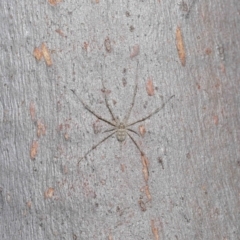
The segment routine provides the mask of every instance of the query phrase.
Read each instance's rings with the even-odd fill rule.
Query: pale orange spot
[[[140,50],[140,48],[138,44],[137,44],[133,46],[130,56],[130,58],[134,58],[135,57],[139,54]]]
[[[147,81],[146,88],[146,90],[149,96],[153,96],[154,94],[154,89],[153,82],[151,78],[150,77]]]
[[[50,198],[52,198],[54,194],[54,188],[51,187],[47,189],[44,194],[45,199]]]
[[[29,107],[30,115],[32,120],[35,121],[35,119],[36,111],[35,106],[33,102],[31,102]]]
[[[48,0],[49,4],[50,4],[54,6],[61,2],[61,0]]]
[[[149,181],[148,180],[149,174],[148,168],[149,162],[146,156],[144,155],[141,156],[142,164],[143,168],[142,169],[143,174],[145,182]]]
[[[39,120],[38,119],[37,126],[37,136],[40,137],[46,134],[46,128],[44,124]]]
[[[34,56],[38,61],[41,60],[41,59],[43,56],[42,50],[39,48],[34,48],[33,54]]]
[[[146,131],[146,129],[144,125],[140,125],[139,127],[139,131],[142,137],[145,135]]]
[[[176,45],[178,53],[179,58],[181,62],[182,66],[185,66],[186,62],[186,55],[185,50],[184,43],[181,30],[179,26],[178,26],[176,30]]]
[[[42,43],[42,47],[41,45],[43,56],[47,65],[50,66],[52,65],[52,61],[50,53],[45,43]]]
[[[159,237],[158,228],[155,227],[155,225],[154,220],[151,220],[151,226],[152,232],[154,236],[154,240],[159,240],[160,238]]]
[[[34,140],[32,143],[30,151],[30,157],[33,161],[36,157],[38,152],[38,142]]]

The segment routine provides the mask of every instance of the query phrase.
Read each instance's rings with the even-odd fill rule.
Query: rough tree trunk
[[[156,1],[68,1],[40,0],[30,1],[2,0],[0,18],[1,25],[0,106],[0,239],[5,240],[60,239],[155,240],[212,239],[233,240],[240,239],[240,156],[240,114],[239,110],[240,98],[240,0],[222,1],[192,0]],[[71,89],[99,115],[111,121],[111,116],[104,99],[105,95],[114,114],[122,120],[130,107],[136,82],[138,83],[137,94],[128,123],[134,122],[149,114],[162,105],[169,97],[174,96],[161,110],[149,118],[133,126],[133,130],[139,133],[129,132],[135,141],[128,137],[121,144],[114,134],[83,158],[85,153],[111,132],[103,131],[113,128],[90,113],[73,93]],[[101,84],[103,79],[106,89]]]

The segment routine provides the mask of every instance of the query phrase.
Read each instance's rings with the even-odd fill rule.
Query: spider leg
[[[127,132],[128,135],[135,145],[140,152],[142,156],[146,155],[144,153],[140,148],[132,136]]]
[[[110,132],[116,130],[116,128],[111,128],[113,129],[108,129],[104,131],[103,132],[103,133],[108,132]]]
[[[167,101],[163,103],[161,107],[158,108],[153,112],[147,116],[142,118],[142,119],[136,121],[127,125],[126,127],[128,127],[140,122],[144,121],[149,118],[153,116],[153,115],[157,113],[162,109],[166,106],[165,105],[176,95],[172,95]]]
[[[113,120],[116,121],[116,119],[110,106],[106,95],[106,88],[104,84],[102,77],[101,80],[104,92],[104,96],[106,105],[111,115]]]
[[[126,124],[129,118],[133,107],[135,102],[135,98],[137,93],[138,82],[137,84],[138,78],[138,68],[139,62],[137,62],[137,70],[135,82],[135,86],[134,90],[133,97],[130,107],[124,119],[124,121]]]
[[[73,93],[82,104],[86,109],[96,117],[101,120],[107,123],[112,126],[115,126],[115,124],[103,118],[93,111],[80,97],[76,94],[74,90],[71,89],[71,90]]]
[[[116,131],[112,133],[111,134],[104,138],[96,144],[92,146],[92,148],[85,153],[83,157],[82,156],[78,162],[78,166],[80,162],[81,161],[92,151],[96,148],[102,143],[113,135]]]
[[[128,128],[126,129],[134,133],[140,137],[140,135],[135,131],[131,129]]]

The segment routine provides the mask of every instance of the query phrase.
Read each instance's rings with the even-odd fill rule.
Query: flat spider
[[[108,120],[102,117],[96,113],[76,94],[74,90],[70,89],[73,93],[87,110],[100,120],[101,120],[114,127],[103,132],[113,132],[107,136],[97,143],[98,144],[93,145],[91,149],[86,152],[84,156],[80,159],[78,163],[87,156],[90,152],[96,148],[102,143],[109,138],[114,134],[116,134],[116,139],[120,142],[126,141],[125,140],[128,135],[140,152],[143,157],[144,153],[140,148],[130,133],[131,131],[139,136],[139,134],[135,131],[130,128],[132,126],[140,122],[142,122],[149,118],[160,111],[174,96],[174,95],[169,98],[168,100],[163,103],[161,107],[158,108],[154,111],[145,117],[142,118],[129,124],[128,123],[129,118],[133,107],[135,102],[135,99],[137,91],[137,78],[136,76],[136,80],[133,97],[130,108],[129,109],[126,115],[123,120],[124,121],[118,121],[120,120],[116,117],[115,117],[106,97],[106,89],[102,79],[101,79],[104,92],[105,100],[106,105],[112,118],[112,120]]]

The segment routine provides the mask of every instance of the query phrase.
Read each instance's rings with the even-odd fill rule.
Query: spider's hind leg
[[[87,155],[95,149],[102,143],[109,138],[114,134],[115,134],[115,131],[113,132],[101,140],[96,144],[91,147],[91,149],[90,149],[85,153],[83,157],[82,156],[78,162],[78,166],[79,164],[82,160],[86,158]]]
[[[132,136],[128,133],[127,134],[133,142],[134,144],[137,148],[141,154],[141,156],[144,156],[145,154],[140,148]]]

